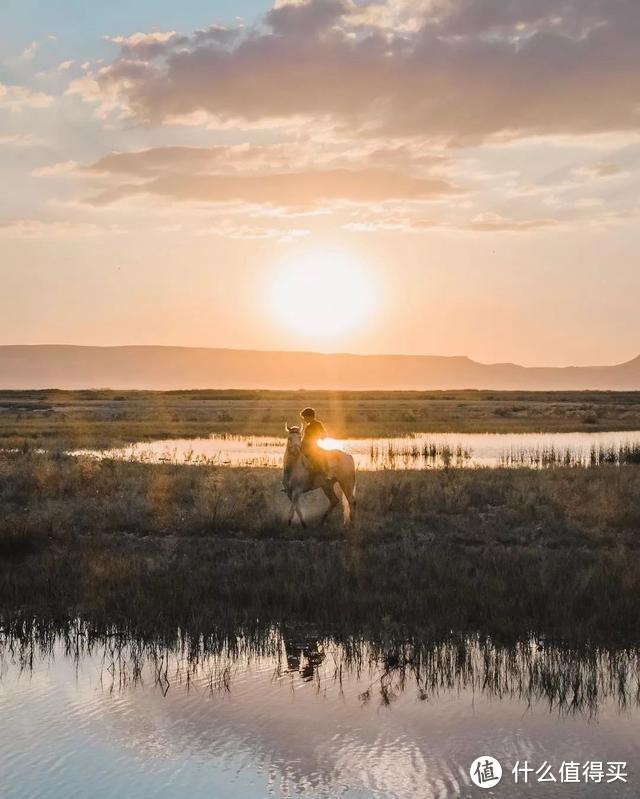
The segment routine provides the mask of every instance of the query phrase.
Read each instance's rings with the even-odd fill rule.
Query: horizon
[[[514,363],[527,367],[627,363],[640,351],[638,246],[640,139],[637,99],[640,94],[639,6],[632,2],[471,3],[467,0],[259,0],[169,3],[143,0],[124,12],[118,3],[81,13],[70,0],[7,0],[0,14],[0,162],[5,190],[0,201],[0,342],[31,345],[42,339],[97,346],[153,345],[276,351],[459,356],[484,364]]]
[[[0,389],[32,390],[49,388],[68,389],[178,390],[215,389],[358,391],[501,390],[510,391],[640,391],[640,356],[621,363],[584,366],[524,366],[512,363],[483,363],[464,356],[334,353],[299,351],[205,348],[141,345],[110,347],[94,347],[82,345],[0,345]]]
[[[481,366],[509,366],[526,369],[576,369],[603,368],[622,366],[640,360],[640,352],[634,356],[625,360],[619,360],[608,363],[595,363],[583,365],[571,364],[550,365],[546,364],[533,364],[527,365],[514,361],[479,361],[465,354],[444,355],[435,353],[421,353],[381,352],[361,353],[345,351],[298,350],[227,347],[169,344],[106,344],[100,345],[69,343],[40,343],[27,344],[15,343],[0,343],[0,350],[11,347],[38,348],[119,349],[150,349],[206,350],[263,354],[282,354],[336,357],[393,358],[466,360]]]

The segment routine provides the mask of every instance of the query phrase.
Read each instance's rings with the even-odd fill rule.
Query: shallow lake
[[[436,434],[423,433],[394,438],[328,439],[325,446],[340,448],[352,454],[358,468],[366,470],[459,467],[497,467],[502,466],[540,468],[552,466],[588,466],[603,463],[640,462],[640,430],[631,432],[470,434],[458,433]],[[280,467],[286,442],[284,438],[214,434],[206,438],[171,439],[137,443],[121,448],[101,451],[83,450],[80,454],[139,461],[263,467]]]
[[[208,654],[200,647],[196,655],[184,644],[166,648],[122,639],[115,631],[93,642],[82,629],[71,635],[42,637],[28,633],[19,640],[0,632],[0,776],[4,799],[128,798],[263,799],[267,797],[344,797],[348,799],[431,799],[455,797],[636,797],[640,790],[640,713],[638,707],[638,655],[629,649],[616,654],[600,650],[583,657],[527,642],[505,651],[470,639],[431,647],[412,659],[409,651],[382,654],[365,643],[347,646],[326,638],[302,639],[275,634],[257,647],[240,638]],[[493,755],[503,766],[503,782],[484,793],[473,785],[468,771],[476,756]],[[580,763],[579,781],[562,783],[563,763]],[[532,768],[526,786],[512,771],[516,764]],[[557,782],[538,783],[545,763]],[[626,778],[610,782],[615,766],[618,762]],[[600,762],[605,776],[597,783],[596,779]]]

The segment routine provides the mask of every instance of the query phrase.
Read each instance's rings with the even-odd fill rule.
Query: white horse
[[[290,526],[296,512],[302,526],[307,527],[301,512],[300,499],[306,493],[319,489],[323,490],[330,504],[322,517],[321,522],[323,524],[340,501],[335,491],[335,484],[339,485],[348,503],[349,509],[348,522],[353,523],[355,519],[356,503],[356,488],[355,467],[353,456],[340,450],[326,450],[328,469],[330,476],[326,476],[312,469],[307,459],[302,453],[302,434],[299,427],[286,424],[285,427],[288,437],[284,463],[286,472],[288,476],[286,488],[291,504],[288,520]]]

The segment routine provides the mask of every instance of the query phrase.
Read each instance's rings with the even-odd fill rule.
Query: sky
[[[0,9],[0,344],[149,344],[341,352],[464,355],[483,362],[517,362],[525,365],[608,364],[640,355],[640,225],[640,4],[635,0],[278,0],[274,4],[260,0],[137,0],[88,3],[79,0],[4,0]]]

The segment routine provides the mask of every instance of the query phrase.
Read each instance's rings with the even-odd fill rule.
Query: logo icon
[[[474,784],[483,789],[495,787],[500,781],[502,777],[502,768],[498,760],[488,754],[475,759],[471,765],[469,772],[471,778]]]

